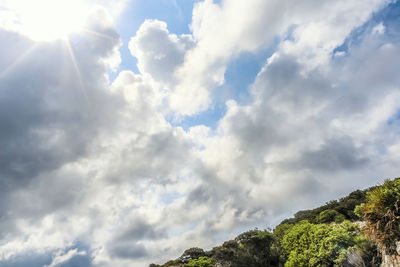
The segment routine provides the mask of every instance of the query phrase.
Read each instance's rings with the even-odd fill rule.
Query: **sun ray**
[[[20,64],[37,48],[37,44],[35,44],[30,47],[22,54],[11,64],[4,69],[5,70],[0,71],[0,79],[2,79],[12,72],[16,67]]]
[[[114,37],[106,34],[91,30],[87,28],[82,28],[82,31],[86,33],[100,37],[111,40],[112,41],[118,40],[119,39],[118,37]]]
[[[81,72],[74,53],[72,47],[68,38],[64,38],[65,42],[68,54],[69,54],[75,73],[76,73],[80,89],[87,104],[89,104],[87,92],[87,89],[84,83]]]

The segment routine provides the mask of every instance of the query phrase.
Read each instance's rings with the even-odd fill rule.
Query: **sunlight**
[[[7,2],[7,11],[13,14],[15,26],[19,31],[36,41],[48,41],[63,38],[70,33],[82,30],[82,28],[89,10],[89,6],[86,1],[78,0],[13,0]]]
[[[5,69],[0,71],[0,80],[2,79],[9,74],[12,73],[13,70],[18,67],[18,65],[22,63],[37,47],[36,45],[33,45],[23,53],[18,57],[17,57],[13,63],[8,65]]]
[[[75,57],[75,55],[72,48],[70,43],[68,39],[66,39],[65,42],[67,50],[68,53],[74,68],[76,74],[82,94],[84,97],[87,103],[88,103],[88,99],[86,89],[79,66]]]

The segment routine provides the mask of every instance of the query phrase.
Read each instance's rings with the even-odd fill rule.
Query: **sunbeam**
[[[64,38],[65,42],[64,42],[66,46],[68,54],[69,54],[73,67],[77,76],[78,82],[84,98],[87,104],[89,104],[87,93],[87,90],[83,80],[81,72],[74,53],[69,40],[68,38]]]
[[[14,70],[17,66],[23,62],[25,58],[31,54],[37,47],[37,44],[34,44],[22,54],[11,64],[7,66],[4,70],[0,71],[0,79],[2,79]]]
[[[114,37],[103,33],[100,33],[96,31],[91,30],[87,28],[82,28],[82,31],[89,34],[99,37],[107,39],[113,41],[118,40],[118,37]]]

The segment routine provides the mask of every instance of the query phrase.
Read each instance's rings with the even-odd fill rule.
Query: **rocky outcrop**
[[[397,242],[396,243],[396,251],[397,253],[390,255],[386,254],[385,251],[383,251],[382,256],[382,262],[381,267],[400,267],[400,241],[399,241]]]
[[[400,256],[398,255],[384,255],[383,254],[382,261],[381,267],[400,267]]]

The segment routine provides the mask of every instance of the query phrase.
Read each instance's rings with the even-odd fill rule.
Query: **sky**
[[[271,228],[301,209],[309,209],[341,197],[356,189],[369,187],[400,175],[400,2],[387,0],[223,0],[219,1],[207,0],[0,0],[0,267],[30,266],[35,267],[127,266],[142,267],[179,257],[185,249],[192,247],[212,248],[246,230]]]

